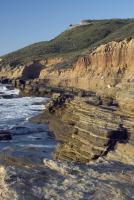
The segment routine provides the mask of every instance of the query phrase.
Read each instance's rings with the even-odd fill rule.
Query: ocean
[[[49,98],[41,97],[19,97],[19,91],[18,89],[14,89],[9,85],[0,85],[0,131],[4,130],[9,131],[12,137],[12,140],[6,141],[0,141],[0,153],[8,155],[22,157],[28,159],[30,159],[35,162],[39,162],[44,158],[50,158],[56,144],[53,134],[49,133],[48,126],[44,124],[37,124],[29,122],[29,118],[33,117],[41,113],[45,108],[45,104],[47,103],[48,99]]]

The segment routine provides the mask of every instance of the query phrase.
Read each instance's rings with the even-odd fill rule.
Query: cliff
[[[50,129],[54,132],[58,139],[59,139],[65,142],[58,146],[55,155],[55,159],[67,159],[85,162],[95,159],[103,155],[110,155],[109,152],[117,148],[115,155],[113,153],[111,157],[119,158],[123,151],[125,157],[120,159],[123,160],[133,161],[134,143],[134,62],[134,39],[126,39],[117,43],[115,41],[102,45],[90,52],[80,56],[76,59],[71,60],[62,56],[49,58],[24,65],[23,67],[17,67],[10,69],[1,67],[1,75],[9,78],[14,79],[14,85],[19,88],[23,94],[47,95],[51,92],[62,93],[67,90],[69,90],[69,94],[73,96],[68,104],[66,100],[66,96],[60,99],[54,100],[54,104],[50,105],[41,120],[49,122]],[[127,149],[131,152],[129,156],[126,153],[125,147],[126,143],[128,144]],[[81,98],[76,97],[75,94],[81,96]]]
[[[72,66],[65,68],[57,69],[51,66],[51,68],[44,68],[41,72],[39,78],[43,79],[45,78],[49,78],[52,84],[75,87],[84,89],[89,90],[98,90],[103,88],[107,90],[112,89],[116,87],[120,84],[126,84],[131,82],[132,84],[133,80],[133,76],[134,72],[133,66],[134,62],[133,58],[134,48],[134,41],[133,39],[129,41],[125,40],[121,42],[111,42],[107,44],[101,46],[91,53],[87,54],[89,55],[79,57],[77,61]]]
[[[55,158],[58,159],[81,161],[86,162],[104,155],[111,159],[113,158],[119,160],[130,163],[133,162],[134,145],[134,79],[133,81],[134,73],[134,39],[130,40],[126,40],[119,42],[111,42],[101,46],[88,55],[79,57],[77,61],[72,66],[65,69],[60,69],[52,68],[51,65],[41,70],[40,79],[46,79],[49,86],[53,87],[72,88],[85,90],[86,97],[76,97],[68,102],[65,100],[63,104],[59,104],[60,100],[56,100],[56,103],[50,106],[48,110],[41,118],[49,122],[49,127],[55,133],[56,137],[65,142],[58,146],[55,154]],[[90,93],[87,96],[86,91],[91,91],[97,94]],[[113,149],[115,153],[109,154]]]
[[[110,96],[116,99],[121,107],[124,111],[128,110],[129,114],[134,114],[134,109],[133,105],[134,101],[133,93],[134,89],[134,52],[134,39],[130,39],[119,42],[111,42],[100,46],[95,50],[85,55],[81,56],[77,59],[70,59],[62,57],[54,57],[43,60],[31,62],[26,65],[16,67],[12,67],[8,64],[6,67],[1,64],[0,71],[0,77],[7,77],[5,78],[15,79],[19,78],[24,79],[38,79],[44,81],[46,85],[53,87],[74,88],[96,92],[97,95],[106,96]]]
[[[77,61],[73,66],[67,69],[61,69],[55,70],[57,69],[46,68],[41,71],[40,76],[41,79],[49,79],[49,84],[55,86],[70,87],[94,91],[101,95],[111,96],[117,99],[124,109],[125,103],[129,100],[131,105],[133,101],[134,81],[134,78],[133,80],[134,74],[134,41],[133,39],[129,41],[125,40],[121,42],[112,42],[101,46],[91,53],[89,55],[80,57]],[[124,103],[120,103],[121,99],[124,99]],[[134,111],[132,106],[130,111]],[[123,96],[123,98],[120,97]]]
[[[25,80],[30,79],[38,79],[38,85],[40,81],[44,86],[68,88],[74,88],[79,89],[96,92],[98,96],[109,96],[117,100],[120,106],[124,111],[128,111],[128,114],[134,114],[134,109],[133,105],[134,101],[133,93],[134,89],[134,43],[134,38],[129,40],[124,40],[120,42],[111,42],[100,46],[92,52],[74,59],[70,59],[62,57],[54,57],[43,60],[31,62],[26,65],[21,66],[12,68],[8,65],[5,67],[1,65],[0,76],[9,78],[14,79],[20,78]]]
[[[81,56],[73,61],[69,62],[70,60],[66,58],[62,57],[53,57],[48,59],[37,61],[35,62],[38,63],[38,61],[43,68],[37,76],[37,77],[41,79],[48,78],[53,84],[53,78],[57,82],[54,84],[60,84],[64,86],[69,85],[67,86],[77,87],[88,90],[93,88],[94,89],[102,89],[105,85],[105,89],[114,87],[123,82],[126,84],[133,81],[133,72],[134,74],[133,63],[134,41],[133,39],[129,41],[125,40],[120,42],[111,42],[104,45],[99,46],[96,50],[91,53],[84,55],[86,56]],[[34,67],[35,65],[31,63],[27,63],[27,65],[23,65],[18,67],[14,67],[7,65],[6,67],[1,64],[0,76],[7,76],[12,78],[23,77],[23,71],[27,68],[32,65]],[[99,80],[99,86],[96,84]],[[30,68],[34,71],[35,69]],[[39,68],[39,66],[36,67]]]

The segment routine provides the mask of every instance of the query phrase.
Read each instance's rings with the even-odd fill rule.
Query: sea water
[[[28,119],[39,114],[45,109],[45,104],[48,100],[48,98],[42,97],[19,97],[19,90],[11,88],[11,86],[7,85],[0,85],[0,130],[5,130],[10,132],[12,136],[12,140],[8,141],[0,141],[0,152],[5,154],[7,155],[18,156],[38,161],[45,157],[47,158],[50,157],[55,147],[56,143],[53,136],[49,131],[47,125],[41,124],[34,124],[29,122]]]

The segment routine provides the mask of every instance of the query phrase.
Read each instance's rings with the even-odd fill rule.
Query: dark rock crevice
[[[34,63],[30,65],[25,67],[22,73],[22,78],[25,79],[35,79],[39,78],[40,73],[43,68],[43,65],[39,63],[34,62]]]

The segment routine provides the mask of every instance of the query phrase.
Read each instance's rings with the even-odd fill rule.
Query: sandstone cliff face
[[[74,65],[68,69],[52,70],[49,68],[45,68],[41,71],[40,76],[41,79],[45,78],[49,78],[51,84],[55,85],[59,84],[60,85],[74,87],[89,90],[94,90],[98,91],[100,89],[104,89],[108,91],[108,93],[113,93],[114,95],[113,91],[116,90],[122,86],[124,88],[128,86],[131,81],[131,85],[134,80],[133,81],[134,71],[134,41],[133,39],[129,41],[129,42],[125,40],[121,42],[112,42],[105,45],[102,45],[89,55],[80,57]]]
[[[0,68],[0,78],[3,77],[10,79],[16,79],[20,78],[25,79],[33,79],[38,78],[43,65],[39,62],[31,62],[26,65],[24,66],[11,67],[10,65],[5,66],[7,67],[1,65]]]
[[[55,67],[57,64],[62,65],[64,58],[60,57],[46,59],[39,62],[37,67],[43,66],[37,74],[36,78],[43,79],[48,79],[50,85],[62,86],[65,87],[65,86],[79,88],[83,89],[96,91],[98,92],[115,96],[117,91],[125,89],[133,90],[134,84],[134,39],[129,41],[125,40],[120,42],[111,42],[107,44],[103,45],[99,47],[94,51],[88,55],[79,57],[77,61],[71,66],[67,68],[59,68]],[[26,66],[22,66],[14,68],[12,68],[9,66],[3,67],[1,66],[0,72],[0,76],[6,76],[9,78],[16,78],[20,77],[23,78],[25,69],[31,68],[28,73],[32,71],[36,71],[35,64],[30,63]]]
[[[107,44],[102,45],[92,52],[84,56],[79,57],[74,63],[67,67],[61,67],[65,60],[65,58],[59,57],[46,59],[36,63],[30,63],[26,66],[23,66],[12,68],[10,66],[2,67],[1,65],[0,73],[0,77],[4,76],[13,79],[13,78],[34,79],[40,79],[45,80],[49,86],[71,87],[76,88],[83,89],[96,92],[98,95],[105,96],[111,96],[115,98],[119,102],[120,108],[130,115],[130,114],[134,115],[134,106],[133,108],[134,100],[134,39],[129,40],[125,40],[120,42],[111,42]]]
[[[11,79],[15,78],[19,78],[22,77],[23,69],[24,71],[24,66],[22,66],[15,68],[12,69],[9,64],[8,66],[4,67],[6,66],[0,66],[0,78],[4,77],[7,78]]]
[[[1,65],[0,73],[0,77],[4,76],[5,77],[13,79],[19,78],[28,79],[39,79],[46,80],[47,86],[70,87],[92,91],[96,92],[99,96],[110,96],[116,99],[119,104],[121,109],[124,110],[125,114],[134,115],[134,53],[134,39],[129,40],[125,40],[120,42],[111,42],[107,44],[102,45],[92,52],[84,56],[79,57],[76,62],[67,67],[61,67],[64,62],[65,62],[65,58],[59,57],[46,59],[35,63],[30,63],[26,65],[28,66],[23,66],[12,68],[10,66],[2,67]]]
[[[133,94],[134,88],[134,39],[129,41],[125,40],[121,42],[111,42],[107,44],[103,45],[99,47],[93,52],[88,55],[80,57],[77,61],[73,66],[67,69],[53,70],[49,67],[42,70],[40,74],[40,79],[45,79],[45,78],[49,80],[49,85],[67,87],[71,87],[83,89],[98,92],[96,93],[100,95],[111,96],[118,100],[121,107],[127,109],[131,110],[132,113],[134,113],[134,108],[131,106],[134,102],[134,98]],[[125,105],[129,98],[130,103],[129,104],[129,108]],[[124,101],[123,103],[122,98]],[[123,97],[120,96],[123,95]]]
[[[62,62],[63,62],[63,58],[59,57],[55,57],[57,58],[49,58],[44,60],[36,61],[32,61],[28,63],[25,65],[13,67],[9,64],[6,66],[4,65],[3,67],[1,60],[0,61],[0,78],[3,77],[11,79],[16,78],[16,79],[19,78],[30,79],[39,78],[42,68],[43,70],[43,65],[45,69],[46,68],[50,66],[58,64]],[[33,74],[35,75],[30,75]]]

